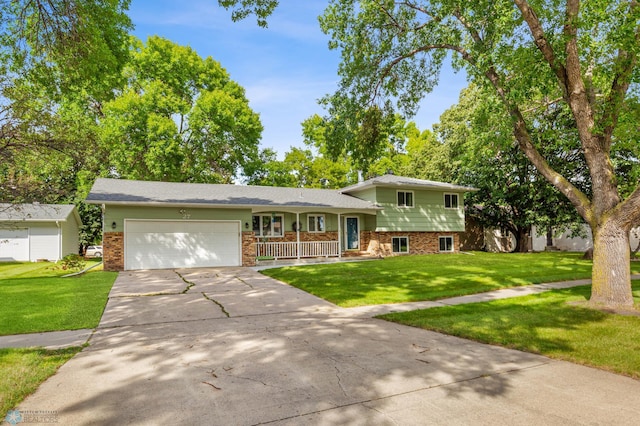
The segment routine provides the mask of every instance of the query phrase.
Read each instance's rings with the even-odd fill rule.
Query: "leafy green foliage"
[[[242,88],[232,80],[220,64],[209,57],[202,60],[191,48],[177,45],[165,39],[155,36],[149,38],[146,45],[134,40],[130,63],[124,71],[128,84],[114,100],[105,104],[99,130],[103,147],[109,154],[109,164],[114,168],[108,172],[123,178],[149,180],[204,182],[215,183],[230,182],[239,168],[250,167],[258,158],[258,144],[262,130],[258,115],[250,109]]]
[[[71,93],[85,92],[98,99],[102,98],[110,92],[119,78],[119,70],[127,59],[127,38],[132,25],[126,13],[130,0],[111,0],[107,1],[93,0],[71,3],[65,0],[49,0],[45,1],[19,1],[3,2],[0,6],[0,19],[2,35],[0,39],[0,54],[5,68],[3,72],[36,84],[45,89],[49,95],[58,99]]]
[[[232,18],[235,22],[246,18],[251,15],[255,15],[258,25],[262,27],[267,27],[267,19],[279,4],[279,0],[218,0],[219,5],[227,9],[232,9]]]
[[[63,270],[69,270],[71,271],[76,270],[80,270],[86,265],[82,256],[78,254],[69,254],[64,256],[61,262],[61,266]]]
[[[122,81],[122,67],[128,59],[128,33],[132,26],[126,12],[130,1],[123,0],[69,2],[64,0],[20,1],[3,2],[0,6],[0,54],[3,60],[0,78],[0,95],[3,99],[3,107],[0,111],[0,200],[12,202],[71,203],[78,204],[83,221],[90,224],[91,231],[84,233],[84,240],[97,240],[95,221],[86,216],[81,201],[87,193],[79,189],[91,176],[91,182],[106,163],[102,150],[97,149],[96,122],[103,101],[113,96],[113,91]]]
[[[383,319],[491,344],[497,344],[511,348],[545,355],[550,357],[588,365],[640,379],[640,316],[626,316],[589,309],[583,306],[589,295],[589,287],[585,286],[563,290],[556,290],[536,295],[486,302],[383,315]],[[633,286],[636,300],[640,300],[640,282],[635,281]]]

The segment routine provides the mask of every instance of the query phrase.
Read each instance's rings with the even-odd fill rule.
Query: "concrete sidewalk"
[[[90,329],[81,329],[79,330],[73,330],[25,334],[0,336],[0,348],[14,348],[43,347],[46,349],[56,349],[74,346],[81,346],[87,342],[91,336],[94,330]]]

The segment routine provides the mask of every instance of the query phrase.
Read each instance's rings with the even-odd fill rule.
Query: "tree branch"
[[[614,68],[617,72],[613,79],[609,95],[606,100],[602,122],[604,123],[603,136],[603,149],[609,152],[612,136],[618,121],[620,111],[624,103],[624,97],[630,85],[633,71],[637,64],[637,53],[631,53],[624,49],[620,49],[614,63]],[[637,11],[639,5],[636,0],[630,0],[629,5],[630,15],[633,16]],[[636,25],[635,36],[636,45],[640,44],[640,25]]]
[[[620,220],[623,225],[629,229],[640,226],[640,186],[635,189],[635,190],[627,199],[617,205],[615,209],[612,212],[612,217],[615,217]]]
[[[559,81],[564,97],[568,102],[569,99],[569,91],[566,70],[563,64],[558,61],[555,53],[552,47],[548,41],[545,33],[535,11],[531,8],[526,0],[514,0],[514,2],[521,12],[523,18],[527,24],[534,39],[536,45],[540,51]]]

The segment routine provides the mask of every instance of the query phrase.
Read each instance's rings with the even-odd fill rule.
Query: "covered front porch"
[[[281,212],[275,212],[253,211],[253,228],[255,236],[255,251],[256,261],[262,263],[266,261],[341,258],[346,255],[365,254],[366,248],[361,240],[361,233],[367,226],[366,215],[372,216],[371,210],[367,212],[357,211],[338,211],[333,210],[321,212],[300,210]]]

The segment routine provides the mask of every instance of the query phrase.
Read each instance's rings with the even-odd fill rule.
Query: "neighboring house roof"
[[[285,208],[294,211],[308,211],[316,208],[358,211],[374,214],[379,208],[372,203],[344,194],[337,190],[233,185],[159,182],[98,178],[94,184],[86,200],[88,203],[109,205],[114,204],[128,205],[189,206],[195,207],[250,208],[254,211],[272,211],[274,207]]]
[[[341,193],[350,193],[359,192],[374,187],[400,187],[410,189],[427,189],[457,192],[477,191],[476,188],[469,187],[440,182],[418,179],[387,174],[379,177],[372,178],[354,185],[341,189]]]
[[[42,204],[35,203],[31,204],[18,204],[0,203],[0,222],[14,222],[18,221],[25,222],[64,222],[68,220],[69,216],[73,214],[79,224],[82,223],[78,213],[74,205]]]

